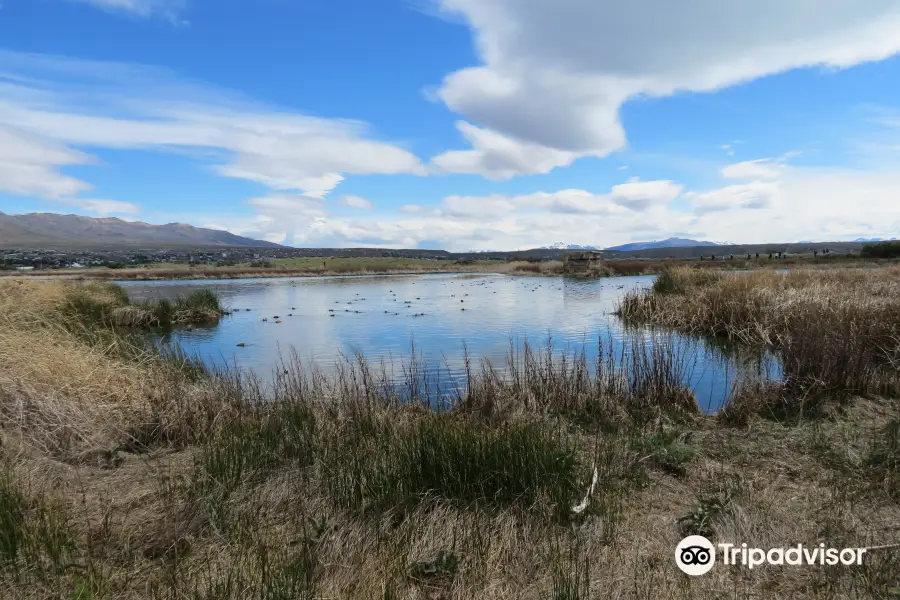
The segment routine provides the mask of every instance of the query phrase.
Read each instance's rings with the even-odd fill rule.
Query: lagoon
[[[629,328],[613,313],[626,292],[650,287],[654,276],[589,279],[468,274],[402,275],[223,280],[120,282],[132,299],[170,298],[205,287],[216,292],[229,314],[214,326],[177,329],[156,334],[161,341],[174,343],[211,366],[231,366],[255,371],[265,382],[281,359],[293,353],[305,364],[327,373],[358,353],[371,363],[382,364],[400,382],[414,355],[425,367],[422,371],[430,396],[441,397],[465,384],[465,352],[476,361],[488,360],[501,370],[509,354],[527,342],[533,346],[550,346],[558,353],[585,352],[589,360],[596,357],[600,342],[622,353],[628,353],[635,335],[645,344],[659,343],[661,337],[676,346],[682,381],[694,391],[701,409],[713,413],[726,402],[736,381],[744,376],[779,377],[778,363],[769,355],[666,332]]]

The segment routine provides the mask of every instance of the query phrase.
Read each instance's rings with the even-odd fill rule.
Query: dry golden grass
[[[886,334],[894,331],[900,315],[900,267],[893,266],[879,269],[794,270],[786,273],[764,270],[741,273],[713,272],[682,267],[670,270],[662,275],[652,294],[632,294],[622,303],[621,312],[625,317],[697,333],[725,336],[746,343],[779,344],[790,334],[793,319],[807,315],[829,320],[838,318],[847,310],[854,310],[884,327]]]
[[[703,528],[715,540],[771,547],[795,545],[873,546],[895,542],[900,528],[900,503],[880,478],[900,476],[895,463],[881,460],[877,477],[870,467],[873,444],[900,412],[894,401],[856,400],[824,420],[778,423],[746,413],[736,427],[666,402],[684,399],[665,346],[631,365],[641,369],[638,383],[626,381],[611,363],[598,380],[577,360],[560,365],[534,353],[519,363],[510,382],[489,370],[473,374],[473,389],[456,409],[442,414],[382,396],[379,376],[364,363],[346,366],[341,379],[320,376],[287,359],[275,398],[235,375],[197,377],[113,331],[87,333],[60,323],[69,290],[59,284],[21,284],[0,282],[0,374],[0,508],[22,518],[0,520],[0,598],[119,599],[473,599],[580,600],[590,598],[888,598],[900,579],[900,552],[874,551],[863,568],[715,568],[707,577],[689,578],[676,569],[674,545],[687,533]],[[599,481],[584,515],[561,516],[550,510],[546,488],[528,506],[470,494],[496,476],[523,475],[540,465],[541,445],[510,460],[492,455],[485,443],[515,434],[524,448],[550,438],[573,452],[579,499],[596,467]],[[459,451],[461,458],[429,457],[448,477],[414,471],[431,441]],[[353,502],[354,486],[341,477],[342,471],[361,473],[362,497],[392,498],[393,509]],[[116,291],[102,287],[90,290],[115,306]],[[11,539],[21,544],[14,563],[5,563]],[[365,486],[378,479],[395,482],[384,490]],[[466,464],[465,456],[480,456],[483,464]]]

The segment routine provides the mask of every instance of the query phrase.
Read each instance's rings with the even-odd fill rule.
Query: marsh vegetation
[[[360,355],[349,359],[334,373],[324,374],[286,352],[268,385],[247,372],[209,370],[181,353],[149,346],[126,325],[153,323],[112,317],[127,302],[115,286],[0,281],[0,590],[4,598],[116,599],[459,598],[713,598],[728,597],[890,598],[900,578],[900,552],[872,551],[863,567],[715,569],[705,577],[687,578],[671,559],[675,545],[686,533],[765,547],[826,542],[837,547],[894,543],[900,522],[900,413],[896,406],[895,271],[864,274],[743,275],[730,279],[709,273],[671,273],[647,295],[628,297],[621,309],[629,318],[772,345],[797,363],[784,383],[740,382],[734,403],[716,416],[704,415],[682,381],[677,347],[660,330],[653,345],[636,337],[621,351],[602,345],[595,360],[526,345],[498,366],[466,356],[466,385],[440,407],[422,397],[419,356],[407,357],[405,386]],[[815,366],[815,360],[837,361],[862,351],[870,364],[835,375]],[[199,297],[182,305],[204,314],[216,306]]]

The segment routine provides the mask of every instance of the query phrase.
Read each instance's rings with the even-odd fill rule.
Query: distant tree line
[[[861,251],[861,256],[868,258],[900,258],[900,241],[888,241],[884,242],[874,243],[864,245]]]

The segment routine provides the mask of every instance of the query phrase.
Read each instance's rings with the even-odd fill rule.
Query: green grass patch
[[[572,450],[549,427],[535,424],[508,424],[496,427],[452,415],[428,415],[408,423],[378,422],[363,428],[355,424],[338,434],[329,447],[323,471],[332,496],[344,508],[362,512],[375,511],[408,510],[430,499],[443,499],[463,506],[480,505],[529,509],[543,502],[559,515],[568,514],[577,497],[578,487],[587,481]]]
[[[630,445],[632,450],[638,454],[638,461],[649,466],[677,476],[685,476],[687,465],[697,457],[697,451],[683,442],[683,438],[678,431],[670,430],[647,435],[639,435],[631,439]]]
[[[202,447],[196,462],[192,491],[203,506],[213,526],[219,529],[227,529],[229,525],[229,500],[241,486],[261,482],[264,478],[277,470],[290,467],[301,468],[311,465],[314,459],[315,419],[309,408],[302,404],[285,404],[273,408],[247,409],[248,415],[230,420],[224,427],[213,434]]]
[[[71,566],[71,559],[76,550],[74,530],[67,514],[62,508],[45,501],[41,498],[31,500],[21,484],[10,472],[0,472],[0,572],[20,583],[37,582],[47,585],[58,585]]]

